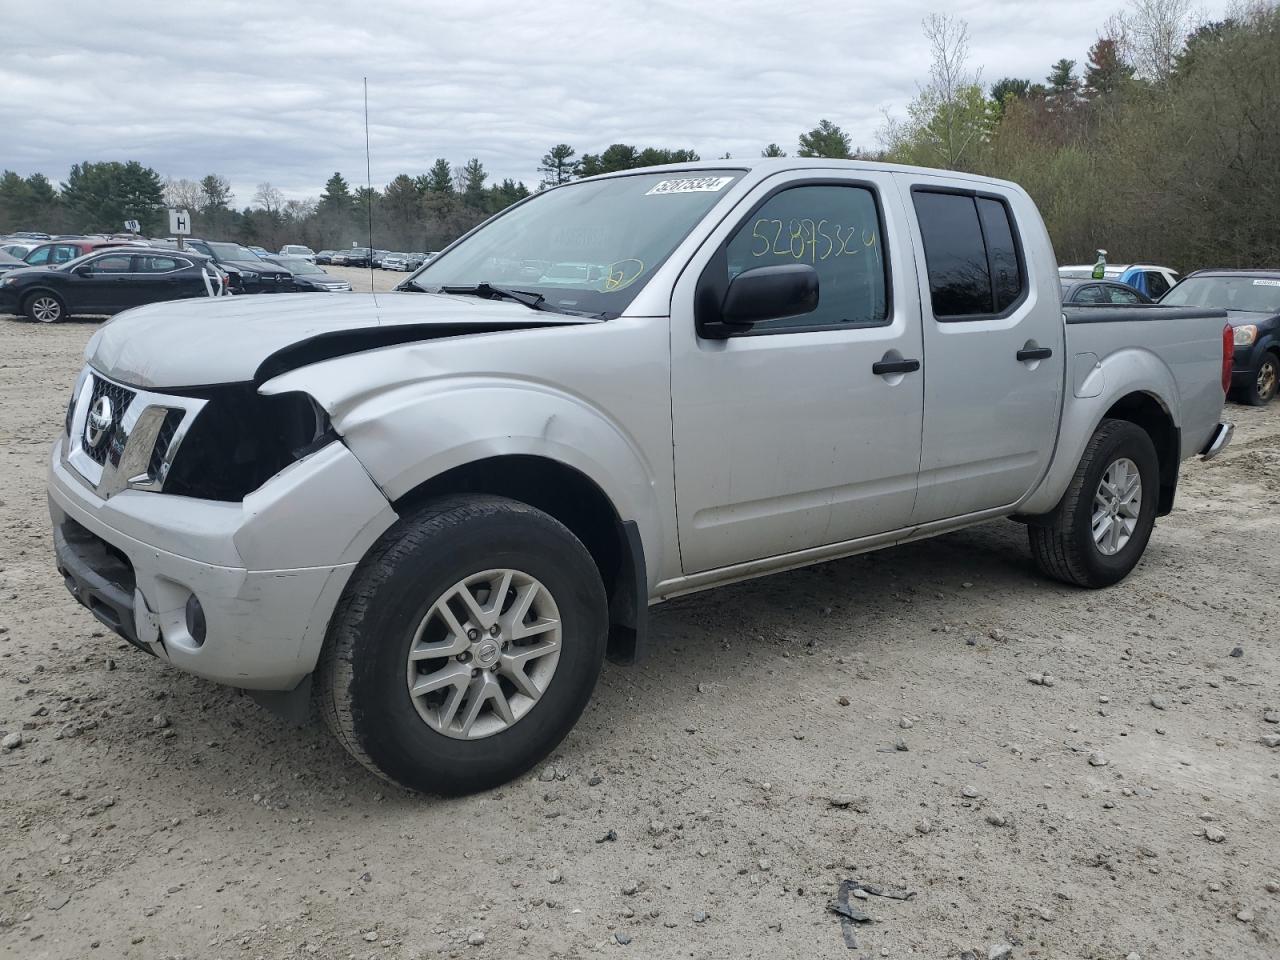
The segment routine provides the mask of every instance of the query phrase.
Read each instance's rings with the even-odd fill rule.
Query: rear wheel
[[[354,756],[373,771],[408,788],[439,794],[463,794],[496,786],[526,771],[555,748],[572,727],[587,703],[601,668],[606,643],[607,613],[603,584],[590,554],[567,528],[543,512],[505,498],[472,496],[437,500],[404,517],[381,538],[353,575],[331,623],[315,686],[321,712],[336,736]]]
[[[40,291],[28,297],[24,304],[24,312],[31,320],[42,323],[53,323],[64,319],[66,314],[64,302],[56,294]]]
[[[1245,391],[1245,399],[1250,405],[1259,406],[1265,405],[1273,399],[1280,388],[1280,358],[1275,353],[1269,352],[1264,355],[1255,374]]]
[[[1159,494],[1159,466],[1155,448],[1147,432],[1127,421],[1103,420],[1089,441],[1067,491],[1053,513],[1027,526],[1032,550],[1038,568],[1048,576],[1084,587],[1096,588],[1112,585],[1129,574],[1143,554],[1154,526]]]

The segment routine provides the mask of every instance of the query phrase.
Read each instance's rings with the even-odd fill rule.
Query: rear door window
[[[923,242],[934,317],[942,322],[981,319],[1003,314],[1021,300],[1026,288],[1018,242],[1009,210],[1005,202],[997,198],[916,188],[913,192],[913,200]]]
[[[1147,295],[1153,299],[1159,299],[1163,294],[1169,290],[1171,286],[1163,274],[1155,271],[1147,271],[1145,275],[1147,283]]]
[[[1113,285],[1106,288],[1110,303],[1116,304],[1123,304],[1130,305],[1142,303],[1137,292]]]

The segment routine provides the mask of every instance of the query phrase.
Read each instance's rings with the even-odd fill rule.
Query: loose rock
[[[0,747],[7,751],[15,750],[23,745],[23,738],[20,732],[14,731],[4,736],[0,741]]]
[[[1106,756],[1100,752],[1092,752],[1088,758],[1088,762],[1091,766],[1098,767],[1106,766],[1109,762]]]

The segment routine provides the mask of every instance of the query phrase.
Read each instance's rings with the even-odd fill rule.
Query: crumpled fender
[[[654,482],[658,475],[670,476],[670,461],[654,465],[644,450],[670,451],[670,424],[663,367],[635,363],[636,353],[624,350],[614,363],[623,366],[629,354],[632,374],[613,369],[614,377],[633,376],[654,380],[652,385],[616,383],[610,389],[601,385],[610,375],[611,361],[604,361],[584,375],[583,391],[552,381],[559,363],[548,364],[548,380],[486,371],[480,341],[488,341],[490,352],[508,347],[519,334],[507,333],[493,336],[401,345],[328,360],[280,375],[259,388],[264,394],[304,391],[329,413],[333,427],[392,503],[426,481],[462,464],[504,455],[540,456],[572,467],[593,481],[611,501],[621,521],[636,521],[654,579],[663,572],[653,560],[664,556],[665,529],[675,508],[659,503],[659,492],[671,488]],[[606,410],[585,396],[586,390],[627,403],[632,426],[647,432],[646,444]],[[580,359],[559,372],[584,368]],[[543,341],[542,350],[557,348]]]

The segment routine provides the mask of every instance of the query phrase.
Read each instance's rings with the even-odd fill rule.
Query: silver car
[[[118,634],[177,668],[247,690],[276,710],[302,716],[314,702],[342,745],[377,774],[424,792],[461,793],[492,787],[524,772],[558,746],[587,703],[606,656],[629,663],[646,652],[650,606],[692,592],[1013,516],[1027,527],[1030,557],[1046,576],[1091,589],[1119,582],[1140,561],[1157,518],[1172,511],[1181,460],[1218,454],[1232,434],[1221,418],[1232,343],[1223,311],[1152,306],[1063,308],[1050,238],[1029,195],[1007,181],[881,163],[783,158],[642,169],[575,182],[534,194],[457,241],[391,292],[155,304],[130,311],[95,332],[50,460],[49,491],[57,567],[73,595]],[[1164,565],[1180,563],[1178,539],[1164,543]]]

